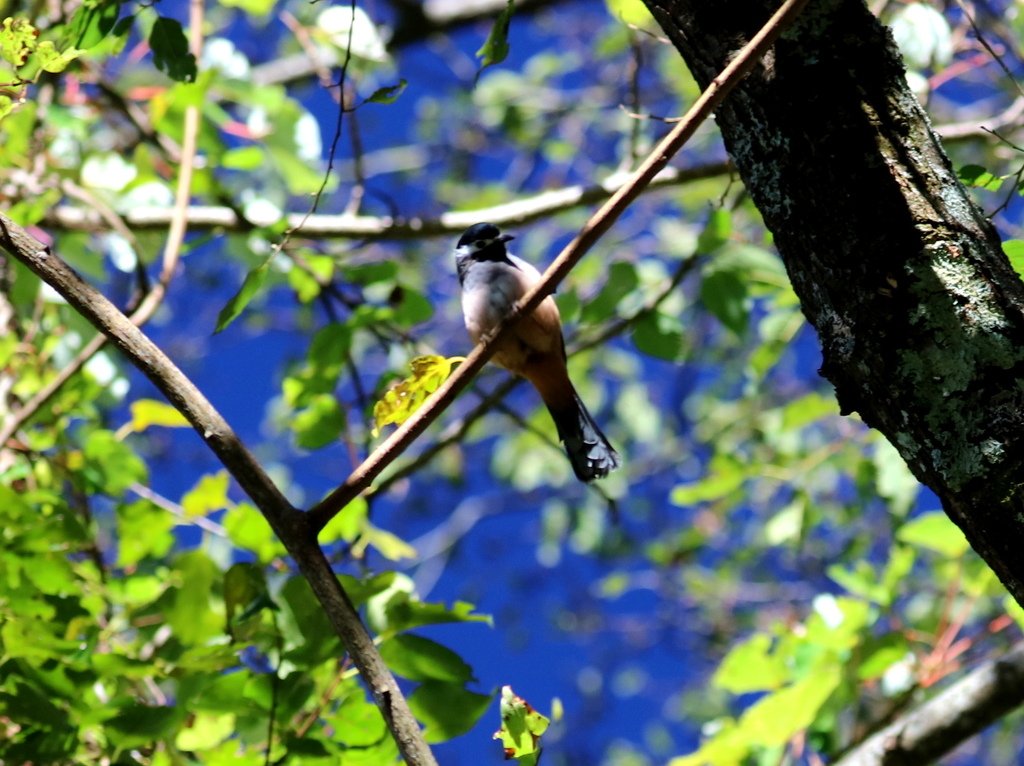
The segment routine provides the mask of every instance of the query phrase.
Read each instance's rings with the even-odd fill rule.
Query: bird
[[[553,420],[576,477],[584,483],[604,477],[620,465],[620,458],[582,402],[569,377],[559,311],[553,297],[547,296],[531,314],[520,319],[507,337],[501,341],[490,361],[528,380],[539,393]],[[461,302],[466,328],[473,343],[478,343],[493,331],[542,275],[531,264],[508,252],[506,244],[514,238],[491,223],[482,222],[470,226],[461,236],[455,248],[456,267],[461,289]]]

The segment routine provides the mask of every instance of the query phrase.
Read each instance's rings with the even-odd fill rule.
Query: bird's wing
[[[557,351],[564,356],[564,345],[561,333],[560,315],[553,297],[547,296],[531,315],[522,319],[516,326],[515,334],[521,342],[534,351],[545,354]],[[510,254],[509,258],[519,271],[521,292],[520,296],[524,295],[542,276],[530,263]]]

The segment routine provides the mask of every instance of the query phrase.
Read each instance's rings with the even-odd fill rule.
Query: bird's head
[[[468,257],[483,260],[498,260],[506,257],[505,243],[513,239],[513,235],[503,234],[495,224],[487,223],[477,223],[467,229],[460,238],[456,247],[456,255],[460,258]]]

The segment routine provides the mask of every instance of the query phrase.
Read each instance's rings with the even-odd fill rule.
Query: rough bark
[[[818,0],[809,4],[764,60],[715,114],[726,146],[771,231],[808,319],[818,332],[823,354],[822,374],[834,384],[842,413],[855,412],[894,443],[917,477],[939,495],[946,511],[1017,599],[1024,605],[1024,557],[1019,554],[1024,537],[1024,410],[1024,287],[1003,255],[997,233],[960,184],[919,103],[906,86],[903,65],[888,33],[860,0]],[[774,9],[775,0],[644,0],[701,84],[706,84]]]

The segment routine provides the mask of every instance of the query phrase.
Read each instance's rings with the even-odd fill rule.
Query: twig
[[[181,506],[146,486],[138,483],[134,483],[129,486],[129,490],[175,517],[182,524],[191,524],[218,537],[227,538],[228,534],[226,529],[221,525],[203,516],[189,516]]]
[[[667,164],[712,112],[768,49],[783,29],[802,9],[808,0],[786,0],[780,8],[703,92],[680,123],[663,139],[626,184],[617,191],[590,219],[580,232],[562,251],[545,272],[542,278],[523,298],[492,335],[476,346],[456,372],[435,391],[423,406],[355,469],[345,482],[309,511],[310,523],[318,531],[340,510],[366,489],[377,475],[410,445],[469,383],[490,357],[500,342],[509,334],[520,317],[530,314],[555,288],[589,249],[608,231],[620,215]]]

